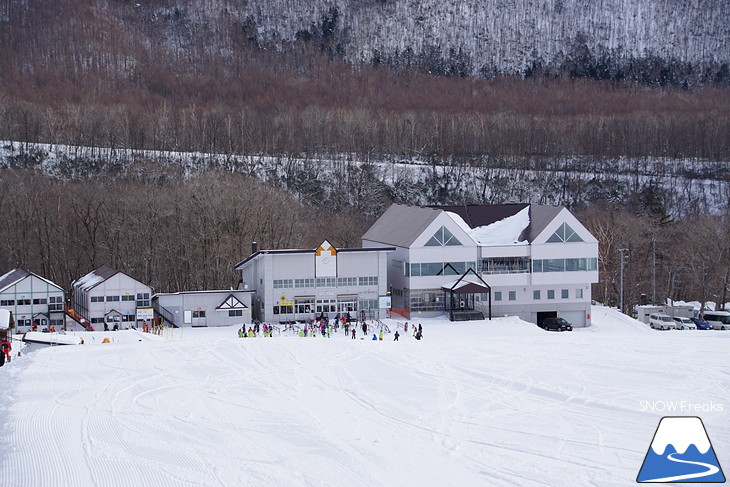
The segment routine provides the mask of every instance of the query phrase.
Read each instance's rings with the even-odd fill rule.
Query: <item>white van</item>
[[[651,313],[649,319],[649,323],[650,327],[654,329],[667,330],[676,328],[674,319],[667,315],[663,314],[659,314]]]
[[[704,319],[710,324],[712,325],[713,329],[720,330],[730,330],[730,312],[726,311],[705,311],[703,315]]]

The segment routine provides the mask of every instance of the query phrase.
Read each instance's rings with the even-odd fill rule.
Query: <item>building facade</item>
[[[252,297],[252,318],[264,322],[282,322],[313,319],[320,316],[331,318],[349,314],[351,318],[364,317],[374,319],[385,316],[386,309],[390,307],[387,291],[387,254],[395,249],[391,247],[349,248],[337,249],[325,240],[317,249],[259,250],[254,246],[250,256],[234,267],[242,272],[241,289],[254,291]]]
[[[530,204],[476,205],[433,207],[417,207],[393,204],[362,237],[363,248],[392,245],[396,250],[388,255],[388,282],[392,292],[393,308],[400,308],[405,315],[435,316],[447,313],[455,304],[449,301],[451,288],[462,275],[471,282],[470,291],[459,295],[457,307],[489,313],[493,316],[514,315],[539,324],[545,317],[560,316],[579,327],[590,326],[591,284],[598,281],[598,242],[582,224],[565,208]],[[465,276],[468,270],[477,276]]]
[[[223,326],[248,324],[252,322],[251,311],[251,296],[254,291],[234,290],[206,290],[204,291],[192,291],[172,293],[158,293],[153,296],[153,307],[157,315],[162,317],[170,324],[177,327],[189,326],[196,327]]]
[[[22,333],[30,330],[34,327],[39,331],[53,327],[60,331],[64,325],[64,314],[65,292],[60,286],[40,276],[22,268],[16,268],[0,277],[0,308],[10,311],[14,316],[17,332]]]
[[[74,311],[89,322],[97,330],[107,327],[112,330],[115,326],[120,329],[128,329],[142,322],[150,323],[154,316],[151,300],[152,291],[150,287],[123,273],[107,265],[103,265],[72,283]]]

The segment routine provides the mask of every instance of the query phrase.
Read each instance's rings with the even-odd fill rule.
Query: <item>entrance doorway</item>
[[[546,312],[537,312],[537,325],[541,327],[543,323],[546,318],[557,318],[557,311],[550,311]]]

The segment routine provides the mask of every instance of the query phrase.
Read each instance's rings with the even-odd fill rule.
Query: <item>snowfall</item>
[[[342,331],[330,338],[296,336],[285,332],[271,338],[238,338],[235,327],[169,329],[159,336],[132,331],[82,333],[85,345],[26,348],[19,357],[20,342],[14,342],[13,361],[0,368],[0,485],[5,486],[520,486],[626,486],[634,483],[662,416],[700,416],[721,465],[730,465],[730,331],[656,331],[609,308],[593,307],[591,327],[570,332],[548,332],[512,316],[487,321],[451,323],[443,319],[416,319],[423,327],[423,340],[417,341],[409,330],[395,342],[393,332],[404,320],[384,319],[390,330],[380,342],[368,337],[346,338]]]

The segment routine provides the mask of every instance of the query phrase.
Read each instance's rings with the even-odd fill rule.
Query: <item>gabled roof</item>
[[[0,277],[0,292],[22,280],[29,276],[34,276],[43,281],[61,290],[63,289],[53,282],[23,268],[17,268],[12,270]]]
[[[363,236],[362,240],[378,242],[405,248],[409,247],[441,213],[442,209],[392,204]]]
[[[224,310],[245,309],[249,307],[244,304],[238,298],[233,295],[235,294],[229,294],[227,298],[215,309],[220,310]]]
[[[527,243],[531,243],[564,208],[560,207],[523,203],[516,204],[480,205],[466,205],[419,207],[394,204],[383,214],[363,236],[363,240],[379,242],[406,248],[411,246],[414,241],[419,237],[441,212],[448,212],[459,216],[465,223],[456,222],[468,233],[468,229],[463,228],[464,223],[472,230],[482,229],[514,217],[527,208],[529,213],[529,220],[521,231],[517,230],[519,236],[516,241]]]
[[[86,291],[87,291],[120,272],[115,269],[105,264],[104,264],[85,275],[72,283],[73,287]]]
[[[519,236],[518,240],[531,243],[558,214],[564,207],[522,203],[515,204],[479,205],[444,206],[434,207],[457,214],[473,229],[490,225],[515,215],[529,206],[529,222]]]

